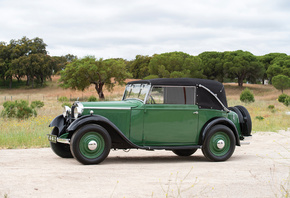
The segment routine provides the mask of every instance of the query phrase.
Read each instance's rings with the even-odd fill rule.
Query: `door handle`
[[[193,112],[193,114],[198,114],[198,111],[194,111],[196,112]]]

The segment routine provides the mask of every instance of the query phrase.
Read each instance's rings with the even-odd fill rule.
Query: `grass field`
[[[84,91],[64,90],[56,85],[58,77],[54,77],[52,82],[51,80],[45,88],[33,89],[26,88],[20,89],[14,89],[10,90],[6,89],[0,89],[0,112],[3,108],[2,103],[8,100],[22,99],[31,101],[36,100],[40,100],[44,102],[45,106],[38,111],[38,116],[36,117],[25,120],[9,119],[0,118],[1,129],[0,132],[0,149],[7,148],[21,148],[44,147],[48,147],[49,145],[46,136],[52,130],[48,126],[53,118],[62,113],[61,103],[57,101],[57,97],[65,96],[71,99],[72,101],[77,99],[84,100],[92,95],[97,96],[96,92],[93,86],[90,87]],[[244,104],[239,101],[239,95],[244,88],[240,88],[235,84],[230,83],[225,85],[229,106],[242,105],[248,109],[251,115],[253,124],[253,132],[260,131],[269,131],[276,132],[280,130],[287,130],[290,126],[290,116],[285,113],[290,111],[290,107],[287,107],[277,101],[277,97],[282,93],[270,85],[249,85],[245,84],[244,87],[247,87],[252,90],[255,96],[255,102],[250,104]],[[117,85],[112,93],[105,91],[105,96],[107,100],[120,100],[123,93],[124,87]],[[274,109],[269,109],[268,105],[274,105]],[[286,90],[285,93],[290,95],[290,90]],[[256,119],[257,116],[261,119]]]

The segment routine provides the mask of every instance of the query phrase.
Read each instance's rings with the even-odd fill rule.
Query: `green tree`
[[[200,57],[202,61],[203,73],[207,78],[207,79],[218,80],[219,82],[223,82],[224,74],[223,63],[224,65],[223,53],[219,52],[204,52],[198,55],[198,57]]]
[[[149,75],[149,70],[148,66],[152,57],[146,56],[138,55],[134,58],[136,59],[132,61],[131,62],[129,65],[129,70],[132,75],[133,78],[138,79],[142,79]]]
[[[243,85],[244,80],[251,79],[253,78],[258,79],[263,77],[265,71],[262,65],[258,60],[256,56],[255,56],[249,52],[240,50],[232,52],[225,52],[224,55],[225,62],[224,67],[228,76],[229,77],[233,79],[233,78],[237,78],[238,80],[238,85],[242,87]]]
[[[69,63],[64,70],[60,72],[61,76],[60,80],[61,84],[61,87],[66,88],[70,88],[74,89],[83,90],[88,87],[93,83],[100,99],[104,99],[103,87],[105,86],[111,92],[116,82],[123,85],[126,78],[130,77],[130,74],[126,72],[126,65],[124,59],[110,59],[104,60],[102,59],[96,60],[96,58],[92,56],[88,56],[82,59],[76,59]]]
[[[276,75],[278,76],[274,76],[272,79],[272,83],[275,88],[281,90],[283,95],[283,90],[290,88],[290,78],[288,76],[282,75]]]
[[[259,61],[263,66],[265,71],[266,71],[263,76],[263,79],[262,80],[264,85],[265,80],[267,79],[271,81],[271,78],[276,75],[272,75],[272,71],[271,72],[272,68],[270,69],[269,68],[270,67],[272,66],[275,59],[279,57],[287,56],[286,54],[282,53],[271,53],[267,54],[263,56],[259,56],[257,57]],[[268,72],[268,68],[269,69],[269,70]]]
[[[204,78],[201,59],[198,57],[192,56],[188,54],[181,52],[172,52],[168,53],[164,53],[159,55],[154,55],[151,60],[149,64],[149,71],[151,76],[155,76],[156,75],[160,78],[166,78],[185,77],[200,78]]]

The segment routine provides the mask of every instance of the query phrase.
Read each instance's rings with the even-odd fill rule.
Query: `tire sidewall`
[[[106,130],[102,126],[94,124],[90,124],[82,127],[75,132],[72,137],[70,146],[72,154],[79,162],[86,165],[93,164],[98,164],[102,162],[108,155],[110,151],[111,147],[111,140],[110,136]],[[89,133],[94,133],[98,136],[102,137],[104,144],[103,150],[101,154],[94,158],[89,158],[84,155],[81,151],[80,147],[80,143],[83,137]]]
[[[216,125],[211,128],[206,135],[205,141],[203,143],[202,147],[202,151],[206,158],[212,161],[224,161],[230,158],[232,155],[235,149],[236,144],[236,140],[234,134],[231,129],[224,125]],[[230,144],[227,152],[221,156],[219,156],[213,153],[213,152],[211,149],[211,139],[220,132],[226,136],[229,140],[230,141],[225,143],[228,144]]]
[[[244,118],[246,118],[246,120],[244,120],[243,135],[247,136],[251,135],[252,127],[252,122],[251,117],[247,109],[243,106],[237,105],[239,106],[234,106],[240,111]]]
[[[71,152],[70,147],[68,144],[58,143],[58,142],[56,143],[50,142],[51,149],[52,149],[54,153],[60,157],[65,158],[73,158],[73,156]],[[53,135],[58,135],[58,131],[59,131],[57,127],[54,127],[51,133]]]

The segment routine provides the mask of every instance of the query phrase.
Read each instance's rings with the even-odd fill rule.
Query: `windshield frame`
[[[122,99],[122,101],[131,100],[136,100],[140,101],[144,104],[146,103],[147,99],[148,96],[151,90],[151,84],[145,83],[137,83],[135,84],[128,84],[126,85]],[[142,91],[142,89],[147,88],[145,90],[147,89],[147,91],[145,95],[144,100],[142,98],[136,97],[132,97],[126,98],[128,94],[129,91],[131,93],[134,87],[135,86],[139,86],[141,89],[139,89],[139,97]],[[136,93],[137,95],[137,92]]]

